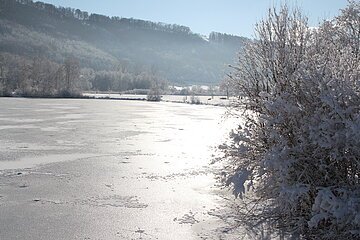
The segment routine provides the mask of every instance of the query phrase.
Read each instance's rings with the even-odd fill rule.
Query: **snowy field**
[[[214,216],[225,204],[218,194],[209,163],[216,153],[214,146],[222,143],[229,130],[229,122],[221,118],[226,109],[221,107],[160,102],[156,103],[136,101],[127,101],[72,99],[44,99],[0,98],[0,239],[188,239],[218,239],[222,236],[225,225],[219,218]]]
[[[194,96],[195,100],[199,100],[201,104],[210,105],[229,106],[229,105],[231,101],[235,101],[236,99],[232,97],[230,100],[226,99],[226,96]],[[84,96],[99,98],[121,99],[146,99],[147,95],[124,94],[110,93],[83,93]],[[192,97],[193,96],[173,95],[162,95],[162,101],[166,102],[185,103],[191,103]]]

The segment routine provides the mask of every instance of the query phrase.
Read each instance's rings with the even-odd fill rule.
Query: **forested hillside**
[[[59,73],[59,69],[64,69],[65,62],[73,62],[73,67],[78,70],[80,79],[76,82],[81,89],[104,90],[112,90],[119,91],[137,88],[149,88],[152,81],[168,82],[172,84],[185,85],[197,84],[206,85],[218,84],[226,71],[226,65],[234,61],[236,54],[247,39],[226,34],[212,33],[207,37],[201,36],[192,32],[188,27],[172,24],[156,23],[142,20],[112,17],[89,13],[76,9],[57,7],[50,4],[28,0],[0,0],[0,52],[1,74],[4,84],[11,85],[11,89],[19,88],[23,81],[24,75],[34,75],[35,68],[48,70],[48,75],[55,79],[55,73]],[[39,72],[45,82],[50,78]],[[33,81],[41,81],[36,79],[32,76]]]

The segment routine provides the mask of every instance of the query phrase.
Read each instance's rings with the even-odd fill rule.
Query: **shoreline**
[[[224,107],[230,106],[233,99],[221,99],[222,96],[213,96],[215,97],[219,97],[220,101],[216,102],[210,102],[210,96],[204,95],[194,96],[197,98],[205,98],[208,100],[205,102],[198,99],[198,102],[193,103],[187,100],[189,97],[190,100],[191,96],[175,95],[162,95],[160,101],[155,101],[147,100],[146,95],[142,95],[122,94],[126,97],[114,97],[108,96],[113,93],[106,94],[108,93],[101,93],[90,95],[83,95],[88,93],[84,93],[80,96],[62,96],[64,97],[56,96],[0,96],[0,98],[13,98],[36,99],[86,99],[107,100],[130,101],[138,101],[157,102],[180,103],[194,105],[204,105]],[[187,98],[186,100],[174,99],[166,99],[170,97]],[[120,93],[115,95],[121,95]],[[165,100],[164,97],[165,96]]]

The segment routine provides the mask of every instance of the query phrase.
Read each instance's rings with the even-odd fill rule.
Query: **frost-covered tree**
[[[0,96],[6,96],[7,94],[7,81],[5,73],[5,61],[3,56],[1,53],[0,58]]]
[[[71,92],[74,89],[75,85],[75,81],[79,78],[80,72],[79,62],[76,59],[72,58],[66,58],[63,65],[65,76],[65,89],[67,92]]]
[[[226,182],[233,187],[234,194],[242,199],[239,219],[253,228],[261,223],[267,223],[272,227],[288,234],[309,239],[346,239],[360,238],[360,87],[360,56],[359,52],[360,30],[360,3],[353,1],[333,21],[325,21],[317,30],[308,27],[306,18],[297,10],[290,10],[285,6],[281,7],[280,11],[270,10],[267,18],[256,26],[257,39],[247,46],[230,76],[232,84],[240,95],[236,108],[246,120],[232,134],[232,141],[226,149]]]

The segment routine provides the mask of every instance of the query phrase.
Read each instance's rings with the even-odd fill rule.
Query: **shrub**
[[[151,89],[148,94],[147,97],[147,101],[157,101],[155,102],[161,101],[161,99],[160,90],[155,89]]]
[[[226,184],[232,186],[234,194],[242,200],[243,205],[239,212],[239,219],[254,229],[262,223],[270,224],[271,227],[295,236],[313,239],[323,238],[332,239],[360,238],[360,230],[360,85],[359,81],[360,71],[360,3],[350,2],[348,7],[342,11],[340,16],[331,21],[326,21],[317,29],[310,29],[307,25],[307,21],[298,10],[291,11],[284,5],[280,11],[270,10],[267,19],[260,22],[256,27],[257,39],[248,45],[230,77],[233,86],[240,94],[236,109],[243,115],[244,121],[232,135],[232,141],[225,150],[227,163],[225,167]]]
[[[190,103],[193,104],[201,104],[200,98],[196,96],[192,95],[190,99]]]

